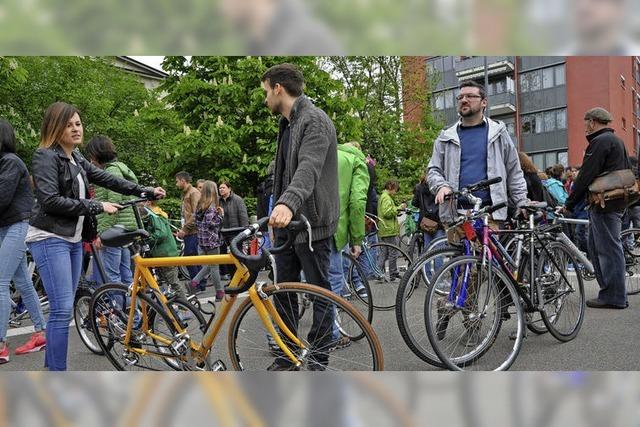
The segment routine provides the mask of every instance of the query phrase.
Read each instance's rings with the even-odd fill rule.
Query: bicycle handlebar
[[[136,205],[136,204],[145,202],[150,201],[157,200],[157,199],[153,193],[149,195],[148,193],[143,193],[143,196],[138,198],[132,199],[118,204],[123,207],[117,209],[121,210],[127,208],[127,207]]]

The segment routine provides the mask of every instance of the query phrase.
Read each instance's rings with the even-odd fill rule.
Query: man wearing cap
[[[625,261],[622,243],[620,238],[622,217],[626,206],[624,199],[608,201],[604,208],[598,205],[592,205],[589,210],[590,226],[588,240],[589,255],[593,264],[600,289],[598,298],[587,300],[587,307],[623,309],[628,306],[625,282]],[[630,166],[623,141],[615,135],[613,129],[608,126],[612,121],[611,113],[600,107],[587,111],[584,116],[585,130],[588,144],[578,178],[574,182],[573,191],[565,203],[565,209],[571,210],[588,195],[588,187],[597,177],[612,171],[628,169]]]

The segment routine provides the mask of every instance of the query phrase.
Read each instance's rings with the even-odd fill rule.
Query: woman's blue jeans
[[[68,348],[69,326],[72,319],[75,294],[81,272],[83,255],[81,242],[73,243],[57,238],[48,238],[41,241],[33,242],[28,244],[29,248],[34,259],[49,299],[50,310],[46,333],[47,346],[46,346],[44,367],[52,371],[63,371],[67,369],[67,354]]]

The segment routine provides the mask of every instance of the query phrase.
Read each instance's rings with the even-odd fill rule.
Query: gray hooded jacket
[[[488,134],[487,171],[488,179],[499,177],[503,178],[502,182],[490,186],[491,201],[494,205],[503,202],[508,202],[515,206],[521,206],[527,203],[527,186],[520,165],[517,150],[508,133],[504,123],[485,118],[489,128]],[[447,186],[455,191],[459,190],[460,161],[461,151],[460,142],[457,130],[460,122],[442,131],[434,143],[432,156],[427,169],[428,184],[431,192],[435,195],[442,187]],[[446,223],[454,222],[457,213],[447,203],[442,203],[439,208],[440,220]],[[493,218],[497,220],[505,220],[507,216],[507,207],[493,213]]]

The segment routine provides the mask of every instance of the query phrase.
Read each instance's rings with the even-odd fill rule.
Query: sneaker
[[[23,345],[19,347],[15,350],[15,354],[19,355],[31,353],[38,352],[44,349],[46,345],[46,340],[44,334],[41,332],[34,332],[28,342]]]
[[[438,316],[436,324],[436,333],[438,340],[442,341],[445,337],[449,321],[452,316],[453,312],[452,308],[448,306],[448,303],[445,298],[441,298],[436,301],[437,309],[437,314]]]
[[[299,371],[300,369],[299,367],[294,365],[290,360],[281,358],[277,358],[268,368],[267,366],[267,371]]]
[[[328,351],[331,352],[340,349],[348,347],[351,345],[351,340],[350,338],[346,336],[342,336],[342,337],[336,340],[330,344]]]
[[[363,287],[358,289],[357,288],[356,292],[361,299],[365,299],[365,301],[368,297],[368,295],[366,289],[366,288]]]
[[[217,290],[215,294],[215,301],[218,302],[222,301],[224,299],[225,295],[225,291],[223,290]]]
[[[202,293],[203,291],[202,287],[196,281],[192,280],[189,287],[189,291],[190,295],[196,295]]]
[[[0,350],[0,364],[4,364],[9,362],[9,358],[10,358],[9,354],[10,354],[8,345],[5,344],[4,348],[1,352]]]

